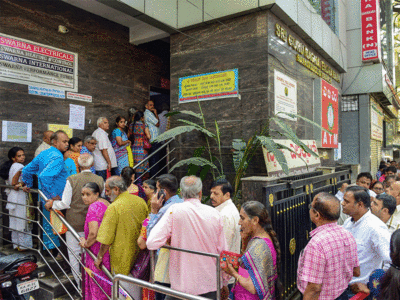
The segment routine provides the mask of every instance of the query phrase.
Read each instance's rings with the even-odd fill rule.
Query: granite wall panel
[[[96,127],[97,117],[104,116],[108,117],[113,128],[116,116],[120,114],[127,116],[127,109],[133,106],[143,109],[145,101],[149,98],[149,86],[160,86],[161,77],[169,78],[169,71],[159,58],[129,43],[129,29],[70,5],[61,1],[45,0],[18,1],[0,0],[0,31],[5,34],[59,48],[64,50],[78,53],[78,74],[79,78],[78,93],[87,94],[93,97],[93,103],[28,95],[28,85],[0,82],[0,120],[33,122],[33,136],[32,143],[19,143],[1,142],[0,147],[0,160],[6,157],[8,151],[11,147],[19,145],[25,149],[28,162],[32,159],[34,151],[41,142],[41,135],[48,123],[69,124],[69,103],[83,105],[86,109],[86,119],[85,130],[74,130],[74,135],[82,138],[93,131]],[[57,31],[59,25],[64,25],[70,31],[66,34],[62,34]]]

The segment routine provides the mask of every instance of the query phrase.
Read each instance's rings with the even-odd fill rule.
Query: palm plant
[[[317,157],[318,155],[304,144],[297,136],[295,132],[283,121],[280,115],[286,115],[292,118],[299,118],[325,131],[320,125],[304,117],[298,115],[286,113],[278,113],[267,121],[266,125],[258,132],[257,132],[247,141],[240,139],[235,139],[232,141],[233,155],[233,163],[235,171],[235,177],[233,185],[234,189],[234,194],[232,199],[236,200],[240,195],[240,183],[252,159],[256,152],[261,146],[264,147],[273,154],[282,168],[283,172],[289,175],[289,169],[287,161],[282,151],[284,149],[297,154],[291,149],[275,141],[272,136],[279,136],[292,141],[307,153]],[[207,128],[205,118],[199,100],[198,102],[200,113],[185,110],[171,112],[166,116],[177,116],[184,115],[191,116],[199,120],[201,125],[182,118],[178,119],[182,125],[171,129],[158,136],[154,142],[161,142],[185,133],[191,132],[195,130],[203,134],[206,141],[206,146],[199,147],[191,158],[184,159],[176,163],[170,170],[170,172],[177,168],[188,165],[188,175],[196,174],[201,167],[200,176],[203,180],[210,170],[214,180],[225,177],[224,169],[222,160],[221,143],[221,137],[218,123],[215,119],[213,130]],[[212,150],[210,140],[213,140],[217,146],[217,152],[215,156]],[[273,122],[279,130],[272,129],[271,126]]]

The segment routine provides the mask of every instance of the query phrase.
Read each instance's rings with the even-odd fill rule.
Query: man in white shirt
[[[372,175],[368,172],[363,172],[359,174],[358,173],[357,179],[355,185],[359,186],[364,187],[367,189],[369,194],[371,198],[375,198],[376,197],[376,193],[374,191],[370,190],[369,189],[370,186],[372,181]],[[349,186],[347,183],[343,183],[340,189],[335,196],[342,202],[343,200],[343,196],[345,192],[347,187]],[[350,217],[342,212],[344,211],[341,209],[340,217],[338,221],[338,225],[343,225],[344,221]],[[351,184],[353,185],[349,185],[352,186],[355,184]]]
[[[108,136],[107,131],[109,128],[109,123],[106,117],[99,117],[97,123],[98,129],[95,130],[92,135],[97,141],[96,149],[93,151],[94,159],[94,165],[97,175],[101,176],[105,181],[107,177],[107,170],[111,171],[111,175],[120,175],[118,171],[117,162],[114,150]]]
[[[45,206],[47,210],[52,208],[60,211],[66,209],[66,220],[81,237],[84,237],[84,226],[86,217],[88,210],[88,206],[82,201],[82,188],[88,183],[93,182],[98,185],[100,192],[104,190],[104,182],[101,177],[92,173],[90,169],[93,164],[93,156],[86,153],[79,156],[78,161],[81,171],[80,173],[72,175],[67,178],[66,184],[62,195],[62,199],[58,201],[50,200],[47,202]],[[80,271],[78,257],[79,259],[83,249],[79,245],[79,241],[75,239],[70,231],[66,231],[66,241],[69,248],[68,250],[69,260],[72,267],[73,275],[79,286],[80,284]]]
[[[357,252],[359,260],[361,272],[360,277],[353,277],[349,284],[348,294],[349,298],[354,294],[360,291],[365,291],[369,289],[365,286],[369,280],[369,277],[374,270],[382,268],[383,263],[386,270],[391,262],[390,255],[390,234],[386,226],[381,220],[371,213],[370,209],[371,198],[366,189],[360,186],[348,187],[344,195],[342,203],[343,212],[351,217],[346,220],[343,227],[353,234],[357,244]]]
[[[387,225],[388,229],[391,234],[396,230],[398,225],[395,226],[395,223],[394,223],[392,218],[393,214],[396,210],[396,199],[392,196],[388,194],[383,193],[372,199],[371,204],[371,212]]]
[[[43,140],[41,144],[38,147],[35,152],[34,157],[38,156],[41,152],[50,148],[51,147],[50,142],[51,135],[53,134],[53,131],[49,130],[43,133]]]
[[[149,150],[149,155],[152,155],[149,159],[150,171],[150,177],[157,175],[162,166],[162,163],[158,163],[162,157],[160,152],[154,153],[161,147],[161,143],[155,142],[154,141],[159,135],[160,120],[156,110],[154,106],[154,102],[149,99],[145,106],[144,119],[147,126],[150,132],[151,137],[150,141],[151,143],[151,147]],[[155,153],[154,155],[151,154]]]
[[[214,182],[211,187],[211,194],[210,196],[212,204],[220,214],[222,218],[223,222],[223,228],[225,237],[227,243],[228,251],[240,254],[240,245],[241,241],[240,232],[240,227],[238,223],[240,218],[239,212],[237,208],[231,199],[231,195],[233,194],[233,190],[231,184],[225,179],[221,179]],[[229,291],[233,286],[235,280],[232,276],[229,281]]]
[[[389,195],[393,196],[396,200],[396,210],[388,221],[387,224],[389,226],[393,229],[393,231],[400,228],[400,181],[394,181],[390,186],[388,192]]]

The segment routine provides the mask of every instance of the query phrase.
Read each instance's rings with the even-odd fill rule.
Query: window
[[[356,95],[354,96],[343,96],[341,102],[341,111],[344,112],[354,111],[358,111],[358,96]]]
[[[337,17],[338,7],[337,0],[308,0],[309,2],[313,7],[316,11],[322,18],[325,22],[332,30],[337,36],[338,34],[338,15]]]

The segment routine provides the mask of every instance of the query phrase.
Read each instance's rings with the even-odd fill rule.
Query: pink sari
[[[89,206],[88,211],[86,218],[84,230],[85,234],[85,238],[87,239],[89,234],[89,222],[97,221],[99,228],[107,207],[105,204],[99,201],[96,201]],[[94,281],[87,273],[84,277],[84,282],[85,300],[93,299],[94,300],[104,300],[108,299]],[[91,270],[94,273],[108,280],[108,277],[103,272],[99,270],[95,267],[93,259],[88,255],[86,255],[85,266]],[[93,275],[96,280],[105,292],[111,297],[111,285],[103,281],[98,279],[97,276]],[[110,271],[110,257],[108,251],[104,256],[103,261],[103,265]],[[91,246],[90,249],[96,256],[100,249],[101,244],[97,242]]]

